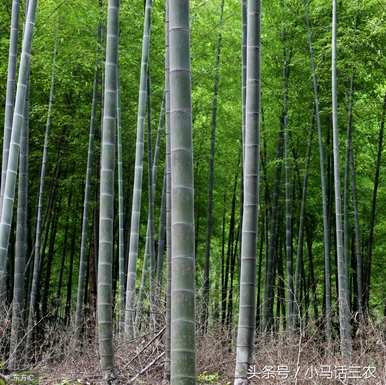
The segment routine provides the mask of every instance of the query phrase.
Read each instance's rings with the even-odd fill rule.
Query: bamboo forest
[[[0,193],[0,385],[254,385],[328,385],[386,385],[386,148],[385,142],[386,96],[386,0],[0,0],[0,119],[2,130]]]

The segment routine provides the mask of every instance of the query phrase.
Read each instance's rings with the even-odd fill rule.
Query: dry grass
[[[329,348],[321,337],[324,333],[311,324],[305,331],[291,338],[284,333],[273,336],[258,336],[254,361],[256,374],[251,379],[251,384],[299,384],[303,385],[346,384],[385,385],[386,373],[386,346],[381,325],[368,324],[355,338],[355,349],[351,366],[344,365],[340,358],[338,341],[334,340]],[[42,385],[75,384],[102,384],[94,329],[91,322],[88,326],[82,346],[77,345],[72,327],[48,327],[43,330],[44,334],[35,350],[33,359],[36,363],[27,369],[38,378],[38,383]],[[212,385],[233,384],[234,363],[235,359],[234,344],[228,341],[221,329],[215,328],[206,334],[197,338],[197,371],[199,375],[199,384]],[[160,330],[145,334],[128,343],[122,336],[115,337],[115,362],[120,383],[126,384],[145,368],[164,351],[163,334]],[[163,356],[147,370],[136,378],[132,383],[140,385],[160,385],[163,381]],[[376,368],[375,377],[364,378],[365,368]],[[361,379],[350,379],[344,378],[360,373]],[[295,379],[295,374],[298,369],[298,374]],[[331,378],[327,378],[331,372]],[[154,338],[158,332],[159,336]]]

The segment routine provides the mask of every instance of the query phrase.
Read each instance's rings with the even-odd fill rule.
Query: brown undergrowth
[[[250,384],[289,384],[314,385],[335,384],[386,385],[386,345],[381,325],[370,324],[356,332],[352,363],[343,363],[340,357],[338,341],[335,337],[330,345],[322,338],[324,332],[311,325],[305,330],[292,336],[282,333],[271,335],[257,335],[253,365],[249,368]],[[87,328],[82,345],[77,344],[73,330],[69,327],[55,328],[44,329],[44,334],[32,357],[35,363],[14,373],[7,373],[11,383],[25,372],[32,376],[35,380],[28,383],[47,385],[95,385],[102,384],[94,328]],[[119,383],[143,385],[160,385],[164,383],[164,329],[150,332],[143,332],[138,338],[129,342],[121,334],[114,339],[115,361]],[[212,328],[206,335],[197,335],[197,363],[198,385],[220,385],[233,384],[235,353],[234,342],[219,328]]]

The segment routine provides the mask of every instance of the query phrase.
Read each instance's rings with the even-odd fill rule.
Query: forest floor
[[[316,328],[308,327],[306,331],[292,338],[279,334],[274,337],[258,337],[256,345],[254,363],[249,370],[250,384],[270,384],[274,385],[285,384],[319,385],[332,384],[386,385],[386,343],[381,327],[367,326],[365,331],[357,332],[354,344],[353,358],[351,364],[344,364],[340,357],[338,343],[335,339],[329,347],[321,338],[322,332]],[[48,334],[36,353],[40,358],[35,366],[27,371],[10,374],[10,384],[27,385],[100,385],[102,381],[95,338],[91,338],[80,348],[76,348],[74,333],[56,330]],[[156,385],[163,385],[164,359],[163,330],[138,337],[132,344],[119,337],[115,339],[115,362],[119,384]],[[235,359],[234,348],[222,331],[209,331],[205,336],[197,336],[197,363],[198,385],[233,385]]]

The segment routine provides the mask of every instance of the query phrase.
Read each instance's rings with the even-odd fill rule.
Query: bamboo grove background
[[[114,303],[114,329],[134,336],[134,317],[143,318],[141,328],[154,327],[147,317],[155,304],[165,312],[168,276],[166,223],[167,175],[167,89],[165,76],[165,1],[140,1],[121,1],[117,34],[119,73],[110,75],[111,87],[119,87],[117,99],[105,100],[105,75],[107,2],[84,0],[53,1],[39,0],[33,37],[28,97],[29,146],[28,169],[28,221],[24,227],[26,240],[25,309],[32,306],[35,319],[24,318],[28,325],[41,318],[43,323],[82,324],[77,298],[86,304],[87,316],[94,320],[97,304],[100,178],[103,109],[119,107],[118,145],[109,165],[115,172],[115,194],[110,204],[116,218],[109,231],[113,231],[111,299]],[[305,325],[312,320],[324,333],[326,320],[325,244],[329,242],[332,336],[339,335],[338,284],[333,161],[333,117],[331,91],[331,3],[323,0],[305,0],[269,1],[261,2],[260,83],[260,153],[256,159],[260,174],[256,282],[256,328],[258,333],[268,328],[278,332],[293,328],[299,323],[297,312]],[[196,319],[201,334],[222,324],[229,338],[236,337],[239,309],[241,242],[243,160],[242,146],[243,108],[243,21],[240,0],[191,0],[190,5],[190,55],[191,59],[195,253]],[[348,300],[355,330],[358,312],[378,323],[386,312],[385,254],[386,194],[384,179],[383,133],[386,107],[385,49],[386,37],[385,6],[379,0],[355,1],[337,1],[337,121],[340,140],[340,152],[344,254],[348,270]],[[0,3],[0,121],[4,121],[12,2],[7,0]],[[142,191],[136,199],[140,216],[137,231],[132,226],[138,218],[133,214],[133,187],[137,170],[136,151],[138,116],[142,119],[143,162]],[[14,261],[17,245],[17,199],[14,207],[7,266],[7,304],[12,302],[14,279]],[[141,299],[135,315],[123,302],[129,298],[125,284],[130,255],[138,253],[129,271],[136,275],[133,300]],[[30,301],[35,253],[42,259],[36,277],[39,283],[34,304]],[[320,127],[324,149],[325,198],[322,194],[318,133]],[[21,0],[17,50],[20,54],[26,3]],[[148,63],[144,68],[143,39],[144,24],[150,29]],[[358,255],[361,265],[363,297],[358,306]],[[89,142],[90,115],[94,132],[93,141]],[[83,210],[86,184],[89,196],[88,206]],[[288,254],[292,257],[292,276],[288,275]],[[34,332],[26,338],[27,347],[35,339]],[[0,349],[5,357],[9,348],[5,343]],[[315,109],[315,90],[319,101],[319,113]],[[81,254],[84,258],[83,270],[79,276]],[[132,251],[138,232],[138,251]],[[310,63],[310,35],[314,68]],[[294,293],[287,290],[291,279]],[[88,235],[81,246],[82,233]],[[328,232],[324,233],[324,223],[328,223]],[[150,266],[143,262],[148,255]]]

